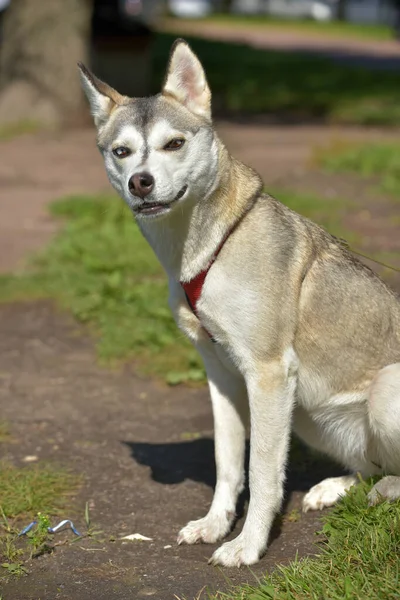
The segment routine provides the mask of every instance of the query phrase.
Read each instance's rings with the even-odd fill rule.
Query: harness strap
[[[253,207],[259,197],[260,189],[254,194],[251,203],[240,217],[226,233],[210,261],[206,267],[192,279],[188,282],[184,282],[180,281],[181,286],[185,292],[186,298],[190,308],[200,321],[197,309],[197,305],[201,295],[203,286],[208,273],[218,256],[227,240],[240,224],[245,217]],[[217,342],[208,331],[203,327],[213,343]]]
[[[209,263],[207,266],[192,279],[188,282],[180,282],[181,285],[185,293],[188,304],[192,311],[200,321],[197,309],[197,305],[201,295],[203,286],[208,273],[218,256],[223,246],[235,227],[236,227],[236,224],[224,237]],[[203,327],[213,343],[217,342],[208,331],[207,329]]]

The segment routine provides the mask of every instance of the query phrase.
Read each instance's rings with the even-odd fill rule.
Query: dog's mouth
[[[139,206],[134,208],[134,212],[141,215],[148,216],[153,216],[168,212],[171,209],[172,205],[179,201],[185,194],[189,186],[185,185],[178,193],[172,201],[168,203],[156,203],[146,202]]]

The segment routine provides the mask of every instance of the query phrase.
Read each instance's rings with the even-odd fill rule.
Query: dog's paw
[[[323,508],[332,506],[344,495],[349,488],[357,482],[356,476],[344,476],[342,477],[328,478],[311,488],[304,498],[302,506],[304,512],[311,510],[322,510]]]
[[[368,500],[369,506],[375,505],[382,501],[386,500],[390,501],[394,501],[400,498],[400,477],[392,476],[386,476],[376,483],[371,490],[368,495]]]
[[[209,560],[209,564],[214,566],[233,567],[239,567],[242,565],[251,565],[257,563],[259,560],[261,553],[255,544],[247,541],[241,533],[240,535],[233,540],[225,543],[221,547],[217,549]]]
[[[214,543],[222,539],[229,533],[234,516],[230,513],[225,512],[225,513],[218,515],[214,515],[210,514],[201,519],[189,522],[179,533],[177,540],[178,544],[194,544],[198,542],[209,543]]]

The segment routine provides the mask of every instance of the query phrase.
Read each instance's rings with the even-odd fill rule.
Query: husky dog
[[[259,175],[231,156],[214,131],[211,116],[211,95],[202,66],[185,41],[177,40],[173,46],[161,94],[148,98],[126,98],[80,66],[82,81],[98,131],[98,143],[111,184],[129,205],[142,232],[163,265],[169,279],[170,305],[177,323],[201,353],[206,369],[214,414],[217,482],[211,508],[204,518],[191,522],[179,532],[178,543],[215,543],[230,533],[238,497],[243,488],[246,427],[250,423],[250,502],[243,530],[237,537],[218,548],[209,560],[213,565],[234,566],[256,563],[266,548],[272,522],[282,503],[289,438],[292,429],[304,442],[334,458],[350,471],[348,476],[323,480],[304,496],[303,510],[315,510],[334,504],[356,480],[356,475],[392,474],[380,480],[370,494],[370,502],[400,497],[400,459],[400,299],[370,270],[354,258],[338,240],[263,192]]]

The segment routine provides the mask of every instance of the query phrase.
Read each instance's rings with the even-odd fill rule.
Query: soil
[[[226,590],[232,583],[253,582],[255,577],[296,556],[315,552],[315,532],[320,526],[320,514],[309,513],[294,521],[286,517],[299,507],[306,488],[336,471],[322,462],[309,470],[289,468],[285,509],[286,518],[277,522],[267,554],[250,572],[247,568],[221,571],[206,564],[215,546],[176,546],[176,534],[188,520],[205,515],[211,500],[215,477],[213,456],[212,421],[207,390],[186,387],[168,388],[164,384],[137,377],[133,364],[115,372],[97,366],[92,339],[68,314],[60,313],[51,302],[34,302],[0,306],[0,416],[10,424],[12,441],[0,447],[3,454],[19,465],[27,455],[36,455],[39,460],[50,459],[83,475],[83,486],[75,501],[72,516],[78,529],[84,529],[84,506],[89,501],[92,522],[105,533],[98,538],[58,546],[53,554],[31,561],[29,576],[0,585],[3,600],[63,600],[156,598],[166,600],[176,597],[195,599],[203,588]],[[25,136],[0,144],[0,201],[3,215],[0,224],[0,270],[17,270],[32,251],[40,249],[58,228],[45,211],[49,201],[69,193],[110,191],[91,129],[54,136]],[[336,196],[352,197],[356,204],[346,223],[364,235],[365,248],[399,250],[399,237],[392,219],[396,209],[394,201],[382,196],[377,203],[375,191],[353,178],[320,174],[312,165],[312,148],[329,143],[334,138],[358,140],[398,138],[398,132],[317,126],[275,126],[253,122],[239,124],[220,122],[219,129],[231,152],[260,171],[267,186],[285,186],[306,191],[314,191],[333,201]],[[153,541],[125,542],[118,539],[133,532],[148,536]],[[232,535],[236,535],[245,521],[241,515]],[[58,535],[59,541],[72,540],[71,532]],[[398,287],[397,275],[392,282]]]

